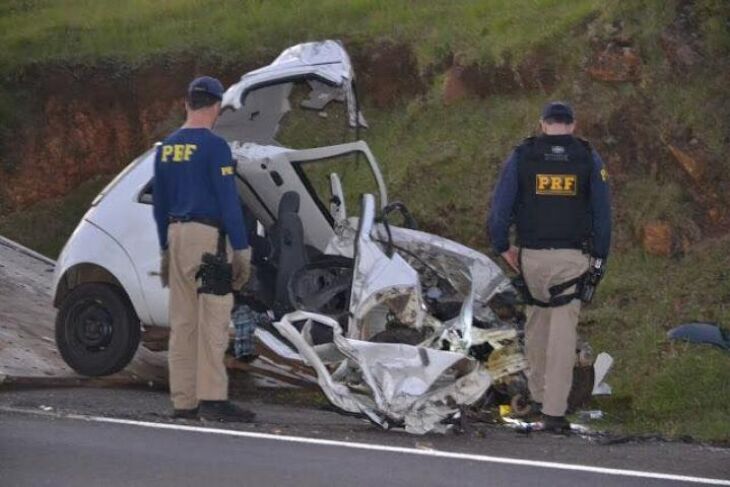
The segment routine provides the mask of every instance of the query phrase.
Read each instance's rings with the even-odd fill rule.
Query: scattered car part
[[[611,387],[604,381],[613,364],[614,360],[612,356],[605,352],[601,352],[597,357],[593,365],[594,371],[594,384],[592,392],[593,395],[610,395],[612,391]]]
[[[699,343],[713,345],[730,352],[730,331],[721,328],[718,324],[710,322],[697,322],[680,325],[670,330],[667,334],[668,338],[674,340],[680,340],[692,343]]]

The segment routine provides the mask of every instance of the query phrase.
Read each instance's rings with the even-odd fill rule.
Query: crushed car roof
[[[264,145],[278,145],[276,138],[283,118],[292,108],[290,98],[295,83],[307,83],[310,89],[309,96],[298,103],[297,108],[322,111],[332,102],[344,103],[347,111],[346,122],[352,128],[368,126],[360,110],[353,84],[354,80],[354,71],[348,54],[338,41],[326,40],[295,45],[282,52],[271,64],[243,75],[239,81],[228,88],[223,97],[221,115],[213,130],[230,142],[254,142]]]
[[[242,76],[240,81],[228,88],[224,95],[222,103],[223,108],[230,107],[238,110],[243,106],[246,95],[253,89],[274,82],[310,75],[326,83],[339,86],[351,82],[354,78],[354,73],[349,56],[341,44],[333,40],[305,43],[293,46],[285,50],[269,65],[247,73]]]

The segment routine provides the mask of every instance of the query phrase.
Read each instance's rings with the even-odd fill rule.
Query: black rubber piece
[[[379,343],[399,343],[411,345],[416,345],[421,342],[424,338],[422,331],[403,326],[392,326],[372,336],[368,341]]]
[[[55,336],[57,346],[62,357],[69,366],[80,374],[93,377],[104,376],[118,372],[128,365],[136,352],[141,338],[141,324],[129,300],[122,290],[115,286],[104,283],[84,283],[73,289],[63,301],[56,317]]]

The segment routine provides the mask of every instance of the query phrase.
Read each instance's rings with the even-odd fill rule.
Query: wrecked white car
[[[270,65],[246,74],[225,92],[221,117],[214,130],[229,141],[237,164],[237,183],[249,229],[257,273],[247,297],[272,314],[274,323],[255,330],[262,351],[250,369],[276,382],[294,384],[301,380],[316,380],[332,403],[343,410],[364,415],[384,427],[401,426],[412,432],[443,431],[462,408],[482,398],[488,390],[510,396],[517,407],[524,398],[526,361],[520,349],[519,316],[509,309],[510,282],[497,265],[485,255],[442,237],[418,231],[404,204],[391,203],[379,165],[365,142],[359,141],[302,150],[289,149],[276,142],[281,127],[295,109],[313,110],[323,119],[342,106],[346,125],[355,130],[366,126],[354,88],[354,74],[348,55],[337,41],[301,44],[286,50]],[[107,375],[126,367],[140,343],[141,329],[168,326],[168,291],[161,287],[158,275],[159,253],[151,207],[154,148],[130,163],[97,197],[59,256],[54,282],[54,303],[59,308],[55,338],[64,360],[79,373],[92,376]]]

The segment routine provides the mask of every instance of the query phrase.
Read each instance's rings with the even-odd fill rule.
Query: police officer
[[[569,424],[565,418],[576,354],[578,317],[581,304],[577,290],[591,263],[598,264],[605,261],[609,252],[611,228],[610,198],[606,170],[599,156],[586,141],[573,136],[575,126],[573,109],[565,102],[551,102],[544,107],[540,123],[542,135],[527,139],[512,152],[505,164],[494,193],[488,225],[493,247],[513,269],[521,273],[527,287],[528,305],[525,329],[526,353],[529,366],[528,381],[533,410],[542,412],[545,429],[556,432],[569,431]],[[516,225],[517,247],[509,243],[509,230],[512,224]]]
[[[233,293],[221,295],[201,292],[198,274],[204,253],[215,254],[220,246],[232,265],[232,288],[239,289],[247,281],[250,271],[250,256],[241,206],[234,179],[235,169],[231,151],[225,140],[211,132],[220,110],[224,86],[216,79],[205,76],[193,80],[189,85],[186,100],[187,119],[182,127],[170,135],[158,146],[155,159],[153,192],[154,212],[161,250],[161,278],[163,286],[170,288],[169,313],[170,324],[169,359],[170,391],[176,418],[222,421],[252,421],[255,415],[228,401],[228,381],[223,357],[228,344],[228,331],[233,303]]]

